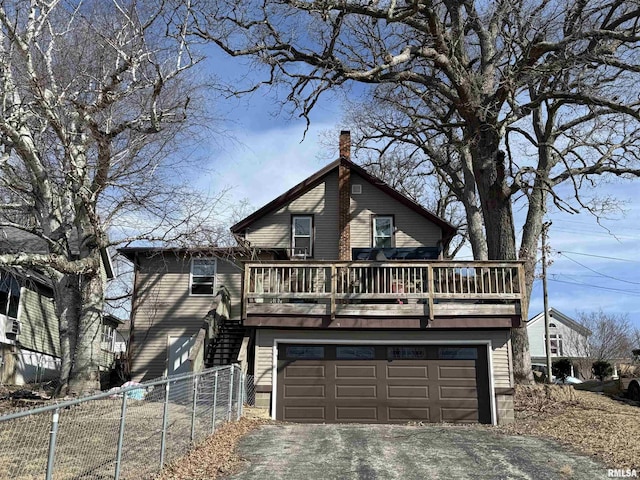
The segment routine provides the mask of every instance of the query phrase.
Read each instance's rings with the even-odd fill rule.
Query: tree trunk
[[[477,141],[471,149],[474,169],[474,174],[482,209],[486,233],[488,260],[504,260],[508,261],[517,259],[514,224],[511,203],[511,197],[505,181],[505,154],[499,150],[500,139],[495,129],[487,125],[482,125],[477,131]],[[529,384],[533,383],[529,345],[525,322],[528,314],[527,307],[530,290],[524,289],[525,300],[522,304],[523,308],[521,314],[523,321],[521,326],[511,329],[514,380],[519,384]]]
[[[473,258],[477,260],[487,260],[488,257],[487,244],[482,216],[482,211],[478,205],[478,201],[473,173],[473,164],[470,152],[465,149],[461,153],[462,159],[461,159],[464,182],[462,189],[462,202],[465,207],[468,235],[473,254]]]
[[[83,307],[80,317],[77,340],[76,351],[69,386],[69,392],[74,395],[80,395],[100,389],[99,368],[100,355],[101,327],[102,312],[104,300],[104,281],[100,272],[84,276],[81,280],[82,300]],[[98,255],[97,250],[93,255]]]
[[[78,330],[80,298],[79,285],[79,279],[77,275],[62,275],[55,281],[53,286],[56,312],[59,322],[59,332],[61,365],[59,381],[56,390],[56,395],[66,395],[68,392],[68,384],[73,366],[73,358],[76,345]]]

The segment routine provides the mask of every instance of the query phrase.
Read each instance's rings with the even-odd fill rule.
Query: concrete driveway
[[[558,479],[607,479],[607,468],[587,457],[567,451],[554,442],[534,438],[502,435],[480,427],[368,425],[301,425],[288,424],[264,426],[244,438],[239,447],[239,454],[247,461],[244,469],[228,479],[269,480],[275,479],[292,480],[354,479],[365,480],[390,479],[528,479],[535,480]]]

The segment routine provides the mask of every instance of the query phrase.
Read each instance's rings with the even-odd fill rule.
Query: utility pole
[[[542,271],[543,293],[543,303],[545,327],[545,346],[546,356],[547,378],[547,383],[552,383],[551,347],[550,332],[550,325],[548,302],[547,277],[546,266],[547,268],[546,251],[546,242],[549,226],[550,228],[552,222],[549,221],[542,224]]]

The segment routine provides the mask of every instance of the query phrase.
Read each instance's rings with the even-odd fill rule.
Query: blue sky
[[[321,168],[338,155],[337,134],[342,116],[339,101],[331,99],[321,102],[313,113],[311,126],[304,139],[305,122],[282,111],[273,100],[273,93],[263,91],[241,99],[231,99],[217,105],[224,120],[224,128],[231,141],[221,142],[215,139],[204,148],[210,173],[197,179],[195,185],[205,190],[216,191],[232,186],[230,201],[237,202],[246,199],[257,209]],[[553,222],[550,229],[549,242],[553,264],[548,267],[549,305],[574,318],[580,312],[603,311],[618,314],[627,314],[634,324],[640,329],[640,254],[640,207],[639,182],[603,185],[601,192],[614,195],[625,203],[625,212],[603,222],[602,227],[588,214],[572,215],[551,211],[547,218]],[[239,81],[245,73],[244,67],[216,53],[207,63],[224,80]],[[537,280],[532,295],[530,317],[542,310],[542,281]],[[329,152],[321,143],[323,136],[335,139],[333,150]],[[516,212],[517,231],[522,229],[522,213]],[[456,258],[471,259],[468,251],[464,251]]]

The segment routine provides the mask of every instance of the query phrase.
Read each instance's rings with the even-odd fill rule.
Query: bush
[[[612,365],[608,361],[600,360],[592,363],[592,371],[595,377],[602,381],[613,373]]]
[[[554,361],[552,365],[552,371],[555,376],[564,382],[567,377],[571,375],[572,365],[571,361],[567,358],[561,358]]]

